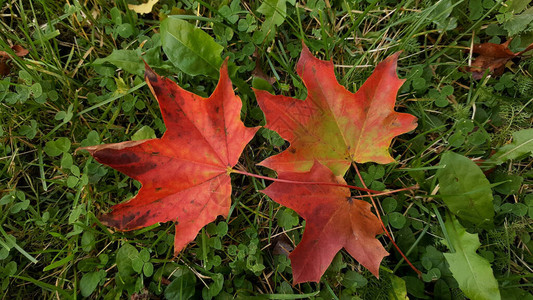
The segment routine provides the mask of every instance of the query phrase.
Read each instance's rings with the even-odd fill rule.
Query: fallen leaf
[[[272,199],[278,203],[294,210],[307,221],[302,240],[290,255],[294,284],[310,281],[318,282],[332,261],[337,252],[343,248],[360,263],[368,269],[377,277],[379,276],[379,266],[382,259],[389,254],[375,237],[383,232],[377,217],[370,210],[371,204],[365,201],[353,199],[348,188],[342,187],[311,184],[315,182],[329,182],[346,184],[343,179],[334,175],[327,167],[315,161],[309,172],[296,172],[278,171],[279,179],[287,179],[304,182],[309,182],[310,184],[295,184],[275,182],[262,191]]]
[[[147,14],[152,12],[153,6],[160,0],[149,0],[145,3],[137,5],[133,4],[128,4],[128,9],[135,11],[136,13],[143,14]]]
[[[204,225],[215,220],[218,215],[227,216],[231,200],[231,184],[229,170],[236,165],[244,147],[254,135],[258,128],[246,128],[240,119],[242,102],[234,93],[227,72],[227,62],[220,68],[220,78],[214,93],[207,99],[186,91],[170,80],[159,76],[146,66],[145,78],[159,103],[164,121],[167,129],[162,138],[85,147],[96,160],[113,168],[141,182],[142,186],[137,195],[129,201],[113,206],[112,211],[100,218],[103,223],[121,230],[131,230],[148,226],[159,222],[176,221],[175,252],[176,254],[190,242]]]
[[[290,240],[286,235],[287,234],[282,234],[272,239],[273,248],[272,253],[272,254],[276,255],[280,255],[289,256],[289,255],[293,250],[294,249]]]
[[[6,76],[11,72],[11,68],[10,67],[6,62],[0,61],[0,76]]]
[[[506,63],[513,58],[517,57],[530,50],[533,49],[533,44],[529,45],[526,49],[517,53],[513,53],[508,47],[511,41],[509,40],[502,44],[489,43],[473,44],[472,53],[479,54],[469,67],[463,68],[467,72],[471,72],[474,79],[478,80],[482,78],[487,69],[496,76],[503,74]]]
[[[456,218],[448,213],[445,226],[451,245],[447,245],[449,249],[453,249],[452,253],[443,253],[450,267],[450,269],[460,288],[469,299],[492,299],[496,300],[501,299],[497,281],[495,278],[489,262],[483,257],[477,254],[476,251],[481,245],[477,234],[470,234],[461,225]]]
[[[252,76],[260,78],[264,80],[269,84],[272,85],[275,83],[276,79],[276,78],[266,75],[262,69],[260,61],[259,62],[257,51],[254,51],[253,58],[254,56],[255,62],[255,67],[253,71],[252,69]]]
[[[7,62],[12,58],[10,54],[5,51],[0,51],[0,76],[6,76],[11,72],[11,68]],[[22,57],[28,54],[29,52],[28,50],[19,45],[14,45],[10,47],[13,51],[14,51],[16,56],[21,57]]]
[[[443,154],[439,163],[442,168],[437,171],[436,175],[440,187],[439,192],[444,202],[450,211],[462,219],[480,225],[486,225],[491,224],[494,216],[493,201],[493,196],[490,183],[480,168],[470,159],[462,155],[450,151]]]
[[[14,45],[10,47],[15,53],[16,56],[21,57],[22,57],[28,54],[29,52],[28,50],[19,45]],[[11,58],[11,55],[5,51],[0,51],[0,59],[4,59]]]
[[[338,83],[335,77],[333,62],[316,59],[304,45],[297,67],[297,72],[307,88],[308,94],[305,101],[284,96],[276,96],[261,90],[255,90],[258,102],[266,117],[267,123],[266,127],[277,132],[292,145],[280,154],[266,159],[260,164],[280,172],[304,172],[310,170],[315,160],[317,160],[332,170],[335,175],[344,175],[352,162],[365,162],[390,163],[394,161],[387,150],[393,138],[416,128],[418,119],[410,114],[394,112],[394,106],[397,93],[404,81],[399,79],[396,74],[396,66],[399,53],[394,54],[378,65],[372,74],[354,95]]]

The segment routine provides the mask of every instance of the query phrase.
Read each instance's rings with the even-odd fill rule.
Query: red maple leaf
[[[496,76],[502,75],[504,71],[507,62],[515,57],[518,57],[529,50],[533,49],[533,43],[529,45],[526,49],[517,53],[512,52],[508,47],[511,41],[509,40],[502,44],[488,43],[474,44],[471,52],[480,55],[472,62],[471,66],[463,68],[466,72],[472,72],[473,79],[481,79],[487,69]]]
[[[227,64],[224,63],[220,71],[220,78],[214,93],[207,99],[186,91],[170,80],[159,76],[146,66],[145,78],[159,103],[167,129],[162,138],[85,147],[96,160],[113,168],[141,182],[142,186],[137,195],[129,201],[113,206],[112,211],[100,218],[103,223],[121,230],[131,230],[148,226],[159,222],[176,221],[174,250],[176,254],[196,237],[199,230],[206,224],[215,220],[218,215],[227,216],[231,201],[231,186],[230,171],[237,163],[242,151],[259,128],[246,128],[240,119],[242,102],[234,93],[227,72]]]
[[[343,248],[378,278],[380,261],[388,254],[375,236],[383,232],[378,219],[370,210],[371,204],[365,201],[353,199],[348,188],[313,184],[313,182],[329,182],[346,184],[341,177],[337,177],[326,167],[316,161],[310,171],[305,173],[280,171],[278,174],[280,179],[287,179],[310,183],[309,185],[275,182],[262,191],[275,201],[294,210],[307,221],[302,240],[290,255],[294,284],[310,281],[318,282],[338,251]]]
[[[333,62],[316,59],[304,45],[297,67],[297,72],[307,88],[307,97],[305,101],[289,97],[272,95],[265,91],[255,90],[258,102],[266,117],[267,123],[266,127],[278,132],[282,137],[290,142],[290,147],[282,153],[265,160],[260,164],[280,172],[307,172],[317,160],[332,170],[335,175],[344,175],[352,162],[362,163],[371,161],[379,163],[389,163],[394,161],[387,150],[394,137],[412,130],[417,126],[417,118],[409,114],[394,112],[394,106],[397,93],[404,81],[399,79],[396,73],[396,66],[399,53],[394,54],[379,64],[372,74],[354,95],[338,83],[335,77]]]

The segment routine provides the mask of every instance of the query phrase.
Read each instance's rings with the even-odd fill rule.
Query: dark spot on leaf
[[[346,197],[346,201],[350,204],[353,204],[353,198],[351,197]]]
[[[157,95],[156,98],[160,96],[161,94],[162,96],[163,89],[158,85],[156,85],[152,84],[152,88],[153,88],[155,94]]]
[[[140,161],[140,159],[135,153],[129,152],[122,153],[118,154],[119,150],[105,149],[100,151],[96,151],[94,154],[95,159],[99,161],[107,164],[120,165],[124,165],[134,163]]]
[[[215,112],[218,113],[220,109],[220,107],[218,106],[215,107]]]
[[[161,153],[159,152],[153,152],[150,154],[154,155],[158,155]]]
[[[156,83],[158,82],[158,78],[156,74],[152,69],[146,67],[145,76],[151,83]]]
[[[152,162],[147,162],[145,163],[141,163],[131,167],[126,170],[127,174],[131,176],[141,175],[158,167],[158,165],[156,163]]]
[[[121,220],[121,228],[126,228],[129,222],[130,222],[136,218],[139,214],[139,212],[135,212],[135,213],[127,215],[124,215]]]
[[[134,219],[139,215],[139,211],[131,214],[124,215],[119,219],[115,216],[113,212],[111,212],[100,217],[100,221],[105,225],[117,228],[121,230],[125,230],[131,227],[127,224],[130,222]]]
[[[120,165],[115,165],[111,164],[109,165],[113,167],[125,174],[129,176],[137,179],[140,175],[144,174],[152,170],[157,168],[158,166],[159,165],[154,162],[150,161],[141,161],[135,163]]]
[[[293,154],[296,153],[296,149],[295,148],[291,148],[287,150],[289,151],[289,152]]]
[[[151,210],[148,210],[145,212],[140,216],[135,219],[132,223],[128,224],[128,228],[136,228],[143,227],[151,225],[146,223],[148,218],[151,217]]]
[[[163,188],[161,187],[156,187],[155,190],[157,192],[161,191]]]

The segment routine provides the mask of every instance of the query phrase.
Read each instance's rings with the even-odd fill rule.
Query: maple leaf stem
[[[418,189],[420,187],[417,185],[415,185],[410,187],[399,189],[388,191],[384,191],[380,193],[371,195],[372,194],[366,195],[362,195],[354,196],[351,198],[362,198],[380,196],[387,195],[410,190]]]
[[[365,187],[365,188],[337,183],[329,182],[316,182],[296,181],[283,179],[275,178],[268,177],[255,174],[244,171],[232,169],[232,173],[236,173],[257,178],[276,182],[293,184],[316,185],[322,185],[333,186],[344,187],[370,193],[377,194],[383,194],[383,191],[378,191],[369,189]]]
[[[367,197],[370,197],[373,206],[376,211],[376,214],[385,233],[392,243],[397,250],[413,270],[420,276],[422,275],[422,272],[415,267],[400,249],[394,240],[384,224],[381,217],[377,206],[373,198],[373,196],[378,196],[376,195],[367,195]],[[367,188],[366,184],[364,182],[355,162],[352,162],[352,166],[353,165],[355,169],[359,179],[364,187]],[[404,190],[411,189],[412,187],[410,188],[402,189]]]

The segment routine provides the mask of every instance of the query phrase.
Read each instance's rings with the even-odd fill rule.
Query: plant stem
[[[360,187],[349,185],[337,183],[329,182],[305,182],[274,178],[268,177],[254,174],[239,170],[232,169],[231,172],[266,180],[277,182],[286,183],[296,184],[319,185],[323,185],[344,187],[374,194],[375,195],[364,195],[354,196],[351,198],[362,198],[376,196],[380,196],[392,194],[403,191],[411,190],[419,188],[418,184],[411,187],[393,190],[387,191],[378,191]]]
[[[352,198],[362,198],[380,196],[387,195],[403,191],[418,189],[420,187],[417,185],[415,185],[410,187],[399,189],[387,191],[384,191],[380,193],[372,195],[364,195],[352,196]]]
[[[377,206],[373,198],[373,195],[369,195],[370,198],[373,206],[376,211],[376,214],[385,233],[392,243],[397,250],[409,265],[418,275],[419,276],[421,276],[422,272],[417,269],[409,260],[397,245],[389,232],[384,224],[382,220]],[[358,176],[358,177],[362,184],[365,188],[367,187],[363,180],[363,179],[355,163],[353,161],[352,164],[354,167]]]
[[[329,182],[314,182],[296,181],[269,177],[265,176],[258,175],[244,171],[232,169],[232,173],[236,173],[257,178],[276,182],[294,184],[316,185],[320,185],[335,186],[348,188],[366,192],[376,194],[383,194],[384,192],[382,191],[370,190],[370,189],[349,185],[339,183]],[[392,191],[390,192],[385,192],[386,193],[391,193],[396,191]]]

